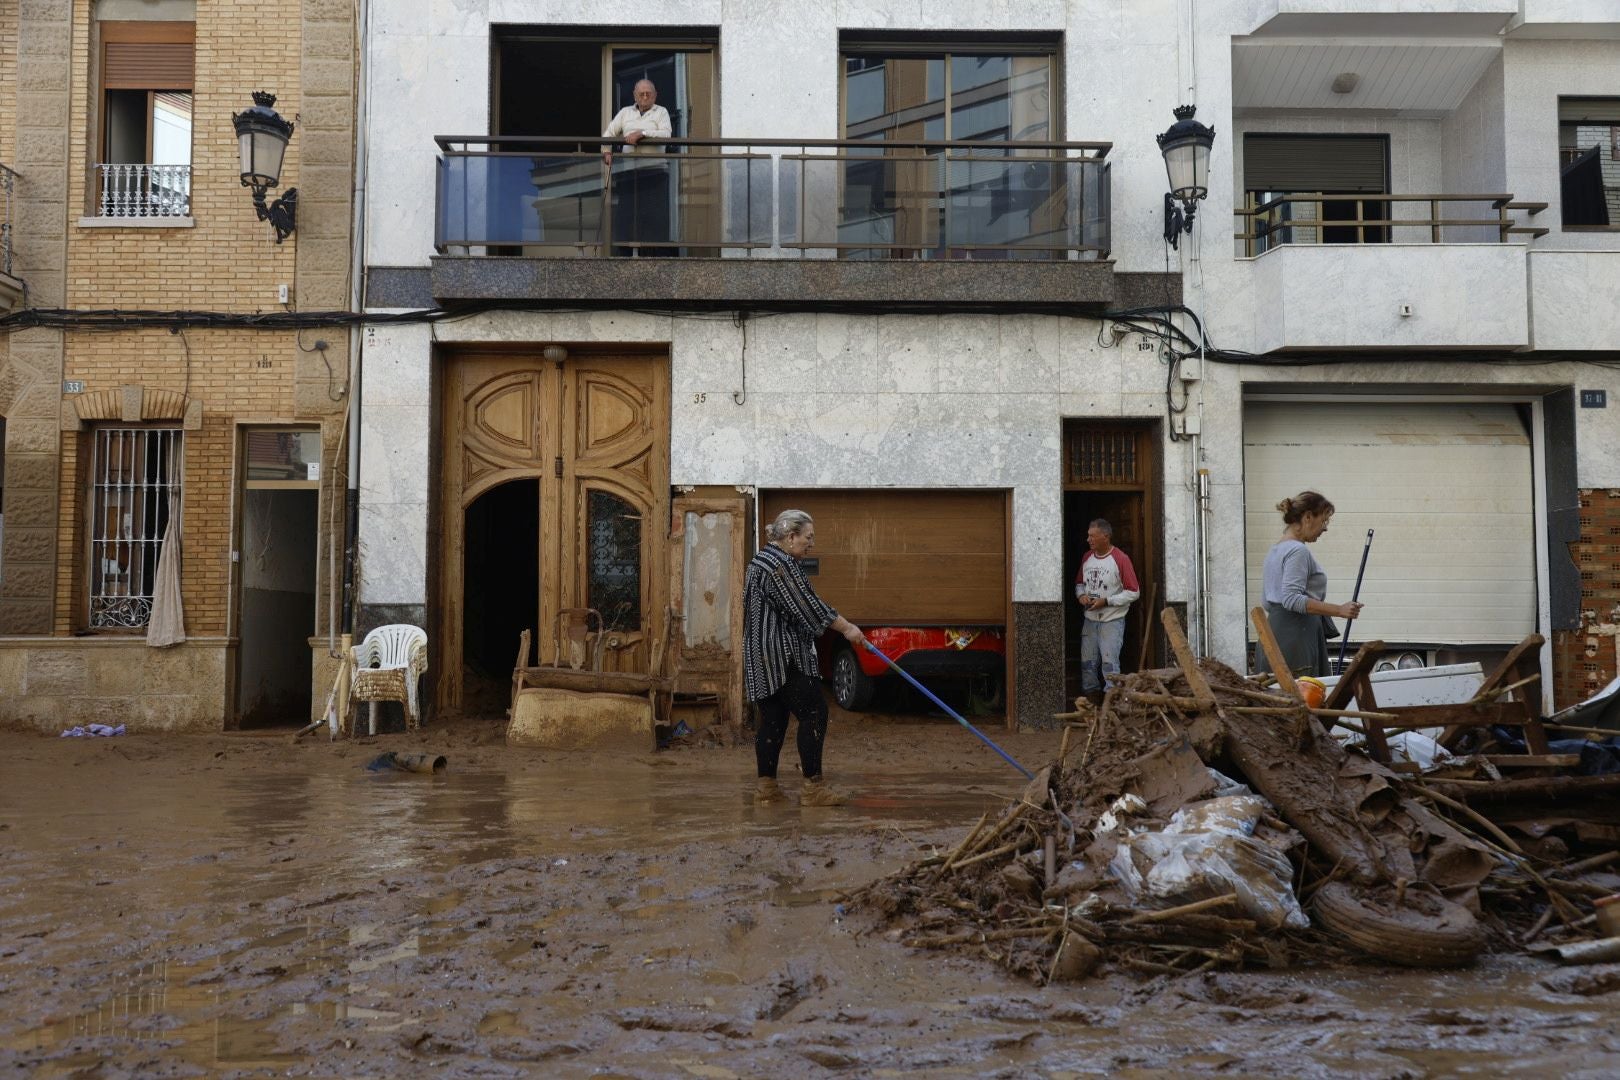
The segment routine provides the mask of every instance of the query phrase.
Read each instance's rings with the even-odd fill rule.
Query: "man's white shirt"
[[[602,137],[620,139],[632,132],[641,132],[647,137],[657,140],[667,139],[672,136],[672,122],[667,110],[661,105],[654,104],[644,113],[634,103],[622,109],[611,119]],[[625,144],[621,151],[628,154],[647,153],[663,153],[665,149],[661,142],[648,142],[644,140],[635,145]]]

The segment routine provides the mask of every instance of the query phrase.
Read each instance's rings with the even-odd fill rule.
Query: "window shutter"
[[[193,48],[190,44],[168,43],[136,43],[110,42],[106,44],[102,86],[107,89],[145,89],[188,90],[192,88],[193,74]]]
[[[1249,191],[1268,192],[1383,193],[1387,191],[1387,139],[1383,136],[1248,135],[1244,139],[1244,188]]]
[[[193,90],[195,24],[190,22],[139,22],[123,21],[99,23],[102,46],[101,82],[104,89]]]
[[[1620,124],[1620,98],[1560,98],[1558,103],[1559,119],[1561,124],[1582,123],[1605,125]]]

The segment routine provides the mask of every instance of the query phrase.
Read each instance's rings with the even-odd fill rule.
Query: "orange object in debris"
[[[1312,708],[1320,707],[1326,699],[1327,689],[1324,683],[1313,677],[1303,677],[1296,680],[1300,693],[1307,707]]]

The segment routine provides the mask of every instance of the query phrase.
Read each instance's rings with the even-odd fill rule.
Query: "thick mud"
[[[1532,958],[1493,959],[1465,972],[1426,973],[1372,967],[1143,980],[1116,977],[1047,990],[1009,979],[987,960],[911,952],[843,910],[835,896],[957,839],[985,809],[1017,794],[1023,780],[953,725],[845,722],[829,736],[828,776],[857,797],[844,809],[754,808],[749,749],[692,749],[622,758],[507,751],[494,724],[340,743],[240,736],[52,740],[12,734],[0,773],[0,1059],[9,1076],[620,1076],[624,1077],[981,1076],[1611,1076],[1620,1073],[1620,977],[1611,969],[1561,969]],[[366,772],[362,765],[384,749],[445,753],[450,769],[439,775]],[[997,736],[1026,765],[1054,754],[1055,736]]]

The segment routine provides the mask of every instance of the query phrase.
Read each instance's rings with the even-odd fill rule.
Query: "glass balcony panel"
[[[596,152],[517,153],[505,137],[494,151],[446,150],[439,162],[437,245],[454,254],[718,257],[765,249],[847,259],[1094,258],[1106,252],[1108,239],[1108,175],[1106,163],[1085,144],[1004,144],[778,143],[670,144],[670,153],[617,155],[608,169]]]

